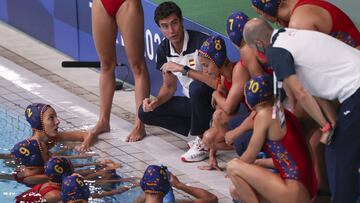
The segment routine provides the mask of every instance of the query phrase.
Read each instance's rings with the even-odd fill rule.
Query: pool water
[[[25,116],[20,116],[1,107],[0,105],[0,153],[9,153],[13,145],[31,135],[31,128],[23,117]],[[15,196],[28,189],[25,185],[19,184],[15,181],[4,180],[0,180],[0,196],[1,202],[14,202]],[[9,160],[0,159],[0,173],[11,174],[14,169],[13,167],[9,167]]]
[[[0,105],[0,153],[9,153],[13,145],[20,141],[28,137],[33,133],[30,126],[25,119],[23,115],[19,115],[10,111],[6,109]],[[29,188],[25,186],[14,181],[6,180],[0,180],[0,195],[1,203],[7,203],[14,202],[14,198],[19,194],[29,189]],[[116,195],[104,198],[105,199],[94,199],[88,202],[117,202],[132,203],[141,193],[141,188],[135,188],[121,194]],[[0,173],[7,174],[11,174],[14,169],[14,167],[11,161],[7,160],[0,159]],[[78,159],[73,162],[80,163],[87,163],[92,162],[95,160],[87,159]],[[70,155],[76,153],[73,151],[67,151],[65,155]],[[97,191],[102,190],[99,188],[90,187],[92,190]],[[125,184],[118,184],[113,187],[119,187]],[[59,149],[58,145],[55,150]]]

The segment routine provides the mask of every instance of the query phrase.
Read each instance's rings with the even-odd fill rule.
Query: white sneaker
[[[201,161],[205,159],[209,156],[208,154],[208,150],[206,146],[202,141],[201,138],[196,137],[198,138],[196,139],[195,140],[193,146],[184,154],[181,156],[181,160],[185,162],[197,162]]]
[[[188,141],[186,145],[187,149],[193,148],[192,147],[193,145],[197,143],[201,142],[201,138],[197,136],[195,136],[197,137],[193,140]]]

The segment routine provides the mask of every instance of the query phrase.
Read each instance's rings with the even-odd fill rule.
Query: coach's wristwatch
[[[183,65],[183,70],[181,72],[183,76],[187,76],[188,73],[190,69],[190,67],[189,67],[185,65],[184,67]]]

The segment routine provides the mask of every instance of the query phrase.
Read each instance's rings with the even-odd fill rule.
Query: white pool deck
[[[42,102],[50,104],[56,109],[61,122],[60,127],[64,129],[88,129],[94,126],[98,118],[99,106],[99,91],[98,84],[99,74],[94,70],[85,68],[77,69],[61,67],[61,61],[73,59],[36,40],[0,21],[0,105],[23,116],[24,109],[30,102]],[[190,140],[157,127],[147,127],[148,136],[143,140],[135,143],[128,143],[124,141],[131,129],[135,111],[134,92],[116,91],[111,119],[111,132],[102,134],[99,141],[92,149],[99,154],[100,158],[111,158],[119,162],[124,166],[118,171],[126,175],[140,177],[148,164],[164,164],[169,166],[170,170],[184,182],[188,184],[204,188],[218,196],[220,203],[232,202],[228,190],[230,180],[225,178],[225,172],[211,171],[201,171],[197,167],[207,162],[191,163],[185,163],[180,160],[180,156],[184,153],[186,140]],[[227,161],[236,156],[234,152],[220,153],[219,160],[220,166],[224,167]],[[183,193],[175,191],[178,198],[184,198]]]

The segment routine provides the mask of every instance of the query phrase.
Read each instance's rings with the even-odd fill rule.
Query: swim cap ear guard
[[[202,57],[210,59],[218,68],[221,68],[224,64],[227,58],[226,47],[224,39],[221,36],[217,35],[216,36],[212,36],[207,39],[202,45],[199,50],[199,51],[198,55]]]
[[[275,17],[276,19],[278,9],[281,2],[281,0],[251,0],[253,7],[261,12],[262,12],[272,17]]]
[[[43,130],[43,113],[50,107],[52,106],[40,103],[34,103],[29,105],[28,105],[25,111],[25,117],[33,129],[42,131]]]
[[[83,200],[87,201],[90,196],[90,192],[89,188],[85,183],[83,179],[80,175],[74,174],[73,175],[65,177],[62,182],[62,187],[61,196],[62,202],[67,203],[65,202],[72,201],[76,201]]]
[[[49,159],[45,166],[45,169],[44,174],[48,176],[52,182],[59,183],[61,183],[64,176],[65,177],[71,175],[73,172],[73,170],[71,162],[67,159],[62,157],[63,158],[59,158],[55,157],[50,159]]]
[[[159,194],[163,194],[163,195],[167,194],[170,189],[171,186],[168,177],[166,167],[154,165],[149,165],[145,171],[143,176],[141,180],[140,181],[140,185],[142,189],[145,193]]]
[[[247,105],[252,109],[257,105],[261,104],[273,99],[273,85],[271,81],[271,78],[267,75],[263,75],[259,76],[253,77],[246,83],[245,88],[245,96]]]
[[[230,39],[233,43],[239,47],[240,47],[241,44],[243,40],[243,30],[245,25],[249,19],[249,18],[245,13],[241,12],[234,12],[228,17],[227,22],[227,33]]]
[[[44,166],[44,161],[41,154],[42,150],[40,143],[36,140],[24,140],[15,144],[11,151],[11,152],[20,163],[22,165],[30,167],[33,166]]]

